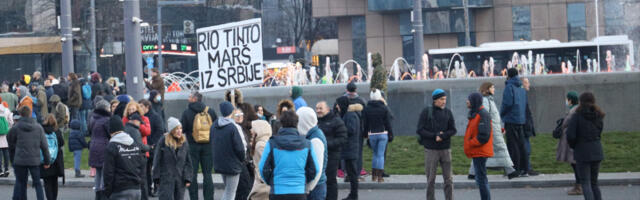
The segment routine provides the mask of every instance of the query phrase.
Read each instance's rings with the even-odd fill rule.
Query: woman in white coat
[[[519,176],[518,172],[513,168],[513,163],[511,159],[503,136],[504,132],[502,129],[502,122],[500,116],[500,112],[494,101],[495,84],[488,82],[484,82],[481,86],[479,90],[483,97],[483,103],[484,109],[490,113],[492,125],[493,143],[494,156],[489,158],[486,163],[486,168],[497,169],[503,169],[508,178],[511,179]],[[475,177],[475,172],[473,166],[472,162],[469,171],[469,178],[472,179]]]

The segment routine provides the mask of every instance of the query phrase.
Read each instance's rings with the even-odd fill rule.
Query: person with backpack
[[[358,187],[359,181],[360,171],[358,167],[358,161],[362,155],[358,150],[362,148],[361,144],[362,139],[361,132],[363,130],[361,124],[361,111],[363,110],[363,106],[357,102],[353,104],[349,105],[347,111],[344,116],[343,119],[345,126],[347,129],[347,139],[342,148],[341,157],[345,162],[346,167],[347,177],[350,183],[350,192],[347,198],[343,200],[354,200],[358,199]]]
[[[215,121],[211,129],[211,134],[213,158],[213,164],[215,172],[221,174],[225,187],[222,199],[225,200],[231,200],[235,199],[237,189],[240,179],[240,174],[245,167],[244,163],[246,154],[247,143],[241,130],[234,120],[234,110],[233,105],[229,102],[225,101],[218,106],[223,117]]]
[[[160,189],[159,200],[182,200],[184,197],[185,187],[191,187],[193,169],[191,159],[189,155],[189,147],[185,137],[182,133],[182,127],[178,119],[170,117],[167,123],[170,130],[167,134],[162,135],[155,148],[153,163],[153,180]]]
[[[45,195],[47,199],[52,200],[57,199],[58,193],[58,177],[62,177],[64,182],[65,178],[64,169],[64,162],[63,153],[64,139],[61,132],[57,127],[54,115],[49,114],[44,118],[43,127],[47,141],[49,151],[51,155],[51,163],[50,167],[45,169],[42,165],[40,168],[41,177],[44,181],[44,185]]]
[[[420,115],[417,128],[418,140],[421,145],[425,147],[425,173],[427,177],[426,200],[435,200],[435,183],[438,165],[440,165],[443,173],[445,199],[449,200],[453,199],[453,184],[451,160],[451,151],[450,149],[451,139],[457,132],[455,125],[455,120],[450,109],[446,108],[447,96],[445,91],[439,88],[432,92],[432,98],[433,102],[432,106],[427,107],[423,109]]]
[[[353,104],[360,104],[364,110],[366,106],[365,101],[358,95],[357,90],[357,86],[354,82],[350,82],[346,87],[346,92],[335,100],[334,111],[336,113],[341,117],[345,117],[344,116],[348,111],[349,106]],[[366,170],[362,167],[363,163],[362,156],[357,159],[357,169],[359,172],[359,176],[367,174]],[[365,139],[365,135],[361,135],[364,136],[359,140],[359,144],[358,155],[362,155],[364,144]],[[360,125],[364,124],[363,119],[359,117],[360,121]],[[383,171],[383,177],[388,177],[388,175],[384,175]],[[386,156],[386,150],[385,152],[385,158]]]
[[[89,114],[90,110],[93,109],[93,102],[91,98],[92,96],[92,91],[90,83],[86,80],[84,79],[81,81],[82,87],[81,86],[82,92],[82,104],[80,108],[79,114],[79,118],[81,125],[81,130],[83,134],[86,134],[88,130],[87,131],[87,126]]]
[[[18,107],[18,112],[21,118],[18,121],[10,130],[7,136],[9,147],[10,155],[13,165],[16,178],[13,194],[13,199],[27,199],[27,187],[28,175],[31,174],[32,180],[32,184],[36,191],[36,196],[38,200],[44,200],[44,195],[43,186],[40,181],[40,164],[46,169],[49,168],[52,163],[47,141],[44,130],[31,116],[33,111],[27,106]]]
[[[202,94],[194,91],[189,97],[189,103],[186,110],[182,114],[180,121],[183,126],[183,131],[186,136],[189,143],[190,155],[192,159],[193,169],[193,174],[191,183],[197,184],[197,174],[200,167],[202,167],[203,181],[203,194],[205,200],[212,200],[214,193],[212,174],[213,163],[212,142],[210,139],[210,130],[213,122],[217,120],[217,116],[212,108],[208,107],[202,102],[203,98]],[[189,193],[190,199],[198,199],[198,187],[189,187]]]
[[[475,171],[475,182],[479,189],[481,200],[491,200],[490,189],[487,176],[486,160],[494,155],[493,146],[493,138],[490,114],[485,109],[482,104],[482,95],[476,92],[469,95],[467,102],[467,106],[470,110],[468,116],[469,121],[467,127],[464,138],[464,152],[468,158],[472,158]]]
[[[55,116],[57,124],[59,129],[65,129],[67,126],[70,119],[70,115],[68,107],[63,103],[61,102],[61,98],[57,95],[53,95],[49,100],[49,102],[52,107],[51,113]]]
[[[9,170],[9,152],[7,139],[7,135],[14,123],[13,114],[10,109],[4,106],[5,105],[0,105],[0,154],[1,160],[3,165],[0,165],[0,170],[5,169],[0,173],[0,177],[8,177],[10,173]]]
[[[68,141],[69,151],[73,153],[74,157],[75,178],[81,178],[86,176],[81,173],[80,167],[83,149],[89,147],[85,139],[85,135],[81,131],[81,125],[79,120],[72,120],[70,124],[70,130]]]
[[[280,199],[303,200],[307,199],[306,189],[314,179],[321,173],[323,168],[320,164],[319,159],[323,159],[317,157],[311,142],[304,137],[300,135],[297,129],[298,119],[294,111],[284,111],[281,118],[282,127],[277,134],[270,139],[266,145],[259,163],[260,175],[265,182],[271,186],[270,199]]]

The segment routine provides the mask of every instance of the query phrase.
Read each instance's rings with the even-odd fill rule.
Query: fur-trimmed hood
[[[295,107],[292,101],[287,99],[280,101],[277,106],[277,115],[278,117],[281,116],[282,112],[281,111],[283,107],[288,107],[292,109],[289,109],[295,111]]]

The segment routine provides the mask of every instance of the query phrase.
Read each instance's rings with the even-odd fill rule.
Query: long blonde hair
[[[123,114],[123,118],[127,118],[129,115],[128,111],[131,106],[135,106],[137,111],[140,116],[141,116],[145,115],[142,113],[144,113],[141,106],[137,102],[133,101],[130,101],[126,106]]]
[[[178,130],[175,128],[165,135],[165,145],[166,145],[173,149],[176,149],[182,146],[184,143],[186,139],[184,134],[182,134],[180,138],[175,138],[172,133],[176,130]]]

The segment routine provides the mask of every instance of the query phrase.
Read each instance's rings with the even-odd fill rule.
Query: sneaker
[[[524,172],[520,173],[520,176],[518,177],[528,177],[530,176],[526,173],[528,172]]]
[[[526,173],[530,176],[538,176],[540,173],[534,170],[530,170]]]
[[[338,169],[337,173],[337,177],[340,178],[345,178],[345,173],[342,171],[344,170]]]
[[[1,177],[7,177],[11,174],[10,173],[9,171],[4,171],[6,172],[2,173]]]
[[[509,174],[508,173],[508,178],[509,180],[515,178],[519,177],[519,175],[517,171],[515,171],[513,172]]]
[[[475,180],[475,175],[473,175],[469,174],[468,177],[469,180]]]

